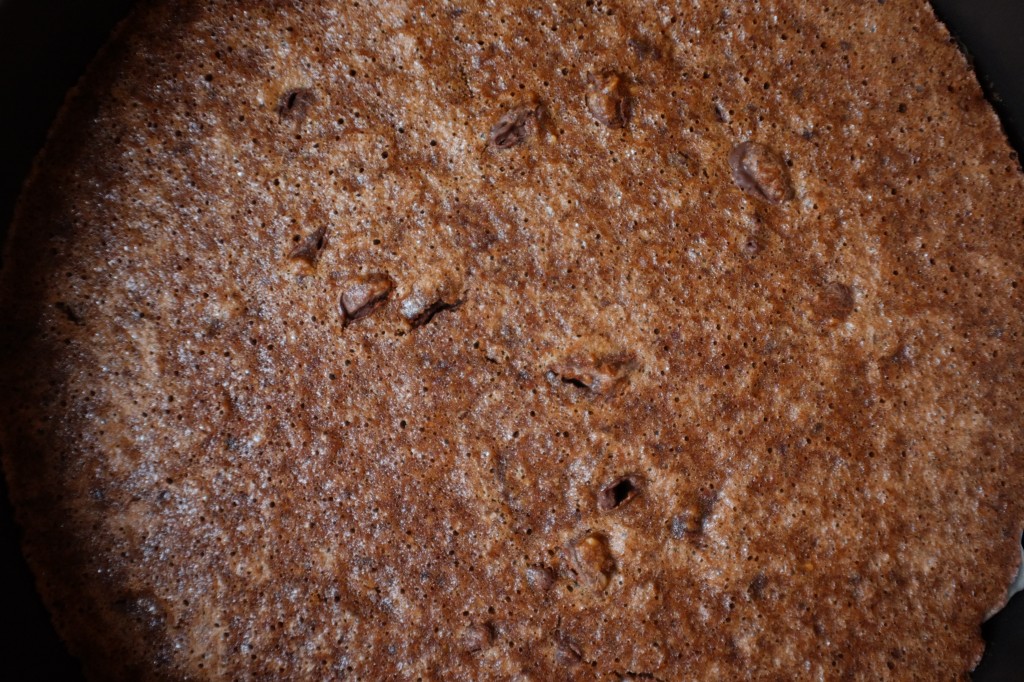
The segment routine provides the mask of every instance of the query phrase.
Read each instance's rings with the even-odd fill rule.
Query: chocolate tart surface
[[[794,2],[487,4],[150,2],[135,10],[68,101],[21,200],[8,245],[2,286],[3,460],[31,563],[60,633],[95,679],[734,679],[788,677],[931,679],[964,677],[981,656],[980,622],[1001,603],[1018,563],[1024,508],[1021,279],[1024,176],[966,61],[923,1],[828,5]]]

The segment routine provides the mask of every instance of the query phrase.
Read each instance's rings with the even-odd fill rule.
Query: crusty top
[[[1024,176],[963,57],[923,0],[636,2],[276,2],[146,2],[121,29],[70,100],[24,193],[7,253],[2,310],[4,458],[29,557],[60,631],[94,679],[656,680],[963,678],[982,653],[979,622],[1004,600],[1024,522],[1022,245]]]

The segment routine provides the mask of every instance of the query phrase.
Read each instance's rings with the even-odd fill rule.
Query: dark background
[[[127,14],[134,0],[0,0],[0,233],[6,232],[19,188],[64,97],[117,22]],[[1016,149],[1024,153],[1024,0],[933,0],[934,6],[969,53]],[[0,642],[0,676],[7,680],[81,680],[77,665],[62,647],[35,592],[32,579],[17,547],[18,532],[4,486],[0,486],[0,569],[5,578],[0,589],[0,620],[6,627]],[[1024,595],[1017,595],[1008,608],[984,625],[984,633],[989,642],[985,658],[974,675],[975,682],[1024,682]]]

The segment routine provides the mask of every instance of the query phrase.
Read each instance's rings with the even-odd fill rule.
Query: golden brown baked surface
[[[70,101],[24,194],[6,257],[2,309],[4,461],[32,564],[60,631],[96,679],[547,679],[958,678],[979,660],[979,622],[1005,598],[1024,521],[1021,270],[1024,187],[1019,166],[963,57],[922,0],[874,2],[541,3],[185,2],[146,4],[124,25]]]

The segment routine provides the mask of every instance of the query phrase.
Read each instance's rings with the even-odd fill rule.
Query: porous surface
[[[6,256],[2,305],[4,461],[30,560],[59,630],[94,679],[315,679],[504,680],[947,679],[963,677],[981,656],[980,621],[1002,602],[1016,566],[1024,512],[1021,271],[1024,186],[1019,166],[963,57],[925,2],[447,2],[181,2],[145,3],[120,30],[68,103],[22,200]]]

